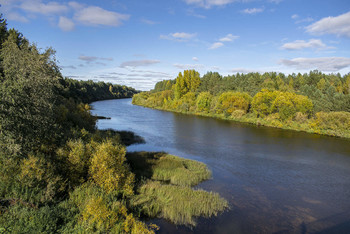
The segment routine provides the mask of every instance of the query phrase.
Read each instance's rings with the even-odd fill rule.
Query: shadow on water
[[[349,215],[350,203],[350,140],[264,127],[258,127],[251,125],[202,117],[178,114],[150,109],[131,105],[131,101],[126,99],[97,102],[93,104],[95,115],[110,116],[111,120],[99,120],[97,126],[101,129],[112,128],[118,130],[125,130],[132,131],[144,138],[147,143],[128,147],[129,151],[163,151],[183,157],[198,160],[206,163],[213,173],[213,178],[200,184],[198,188],[218,192],[230,202],[231,210],[210,219],[199,218],[197,227],[191,229],[181,226],[177,227],[162,219],[151,220],[160,226],[160,233],[319,233],[350,233]]]

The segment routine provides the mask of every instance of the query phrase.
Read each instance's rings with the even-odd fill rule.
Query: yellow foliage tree
[[[130,171],[128,167],[125,163],[126,158],[125,157],[126,152],[125,147],[118,144],[114,144],[110,141],[106,141],[96,146],[95,152],[92,154],[90,172],[92,179],[102,188],[108,193],[115,191],[122,193],[124,195],[132,195],[133,191],[134,175]]]
[[[249,94],[245,93],[235,92],[225,92],[220,95],[218,101],[217,109],[217,113],[223,113],[229,115],[231,115],[233,111],[238,110],[242,110],[246,113],[247,112],[252,98],[251,98]]]

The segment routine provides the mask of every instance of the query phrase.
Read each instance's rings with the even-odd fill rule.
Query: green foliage
[[[90,80],[86,81],[80,81],[68,78],[60,78],[59,82],[61,86],[59,91],[62,96],[66,98],[72,98],[79,102],[85,103],[89,103],[100,100],[116,99],[121,98],[130,98],[138,92],[135,89],[125,86],[118,85],[109,83],[99,82],[94,82]]]
[[[319,131],[325,130],[329,130],[334,131],[339,130],[345,132],[350,131],[350,113],[348,112],[320,112],[316,113],[315,118],[310,124],[311,127],[314,128]]]
[[[70,214],[63,218],[66,224],[65,226],[60,229],[60,232],[65,233],[143,233],[155,233],[152,229],[156,226],[150,225],[148,226],[134,218],[133,214],[128,213],[125,205],[112,193],[108,193],[94,184],[87,183],[75,189],[73,193],[70,194],[69,200],[59,205],[64,212],[60,212],[63,214]]]
[[[106,141],[96,146],[95,152],[92,153],[90,172],[92,178],[96,183],[108,193],[116,191],[125,195],[133,195],[133,188],[134,176],[129,170],[129,169],[125,163],[125,147],[118,144],[115,144],[111,141]]]
[[[164,81],[160,81],[156,83],[154,89],[150,91],[152,92],[159,92],[167,90],[171,90],[176,81],[177,80],[162,80]]]
[[[208,72],[208,73],[204,75],[201,79],[200,85],[198,88],[198,92],[208,92],[213,95],[217,95],[220,91],[221,89],[222,77],[219,73],[215,72]]]
[[[198,96],[196,102],[196,108],[198,112],[201,112],[208,113],[210,110],[212,99],[213,98],[211,94],[208,92],[201,92]]]
[[[10,207],[10,208],[0,215],[0,232],[3,233],[56,233],[59,228],[60,224],[59,210],[55,207],[45,206],[39,208],[35,208],[31,207],[26,204],[17,204]],[[12,202],[11,200],[7,202]]]
[[[52,132],[59,133],[55,120],[55,103],[57,98],[54,92],[54,88],[56,84],[59,73],[53,57],[53,50],[49,49],[42,53],[39,52],[35,45],[31,45],[17,32],[12,30],[4,42],[0,53],[1,65],[4,75],[0,81],[0,98],[1,102],[0,111],[0,123],[1,141],[2,147],[7,148],[12,153],[10,147],[15,148],[22,152],[28,152],[37,146],[37,142],[39,141],[45,144],[51,144],[52,136]]]
[[[130,133],[122,132],[122,136],[112,131],[96,131],[95,127],[96,117],[91,116],[89,102],[104,99],[131,97],[136,91],[129,87],[88,81],[77,81],[61,77],[52,48],[42,51],[25,39],[21,33],[13,29],[7,30],[6,21],[0,15],[0,232],[13,233],[108,233],[154,233],[150,227],[139,221],[126,207],[128,196],[133,195],[134,183],[134,176],[125,162],[125,147],[120,145],[122,141],[131,143],[143,140]],[[74,200],[75,197],[86,198],[81,201]]]
[[[313,105],[311,101],[307,97],[288,92],[275,91],[271,91],[263,89],[263,90],[255,95],[252,101],[252,109],[255,114],[259,116],[266,116],[274,113],[278,113],[281,119],[285,120],[289,118],[293,118],[298,111],[304,114],[311,115],[313,109]]]
[[[200,77],[199,73],[194,70],[185,70],[183,76],[181,72],[179,74],[177,78],[176,77],[176,82],[174,88],[175,99],[179,99],[183,96],[189,92],[191,92],[195,93],[200,84]]]
[[[252,99],[249,94],[236,92],[224,92],[219,96],[217,105],[216,109],[217,113],[223,113],[226,115],[231,115],[234,111],[238,110],[242,110],[246,113],[247,113],[250,106],[250,103]]]
[[[63,167],[65,167],[67,177],[69,180],[71,186],[74,187],[81,184],[87,180],[88,176],[88,172],[90,165],[90,160],[93,149],[92,144],[85,144],[81,138],[76,140],[71,140],[67,141],[66,146],[61,148],[57,150],[57,155],[63,162]]]
[[[133,104],[171,111],[209,116],[234,120],[275,127],[346,137],[350,137],[350,132],[339,127],[326,130],[324,125],[320,131],[316,120],[320,118],[317,112],[350,112],[350,74],[343,76],[333,74],[327,75],[317,71],[310,71],[310,73],[285,75],[281,73],[277,74],[273,72],[261,74],[257,73],[239,74],[223,77],[216,73],[209,72],[201,78],[200,84],[194,93],[181,87],[186,87],[184,77],[180,72],[173,93],[169,90],[151,93],[147,92],[134,96]],[[335,115],[341,119],[341,115]]]

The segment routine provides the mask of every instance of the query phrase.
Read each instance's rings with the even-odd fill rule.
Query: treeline
[[[90,114],[90,106],[84,103],[104,98],[129,97],[135,92],[132,88],[101,83],[81,82],[62,78],[54,56],[54,51],[50,48],[42,52],[34,44],[30,43],[21,33],[13,29],[7,29],[6,20],[0,17],[0,233],[108,233],[153,233],[153,228],[138,220],[128,202],[135,192],[135,178],[126,161],[126,148],[121,142],[119,134],[112,131],[99,131],[95,129],[96,118]]]
[[[324,74],[318,71],[313,71],[303,74],[292,74],[287,76],[281,73],[272,72],[263,74],[257,73],[239,74],[223,77],[217,72],[209,72],[202,77],[195,70],[186,70],[174,80],[165,80],[157,83],[154,89],[149,92],[144,92],[133,96],[133,103],[139,105],[160,109],[229,119],[263,125],[344,137],[350,137],[350,74],[343,76],[339,74]]]
[[[59,81],[60,85],[62,85],[61,92],[62,95],[67,98],[72,98],[80,101],[84,103],[90,103],[95,101],[113,99],[127,98],[131,98],[137,91],[133,88],[125,86],[114,84],[102,82],[93,82],[92,80],[84,81],[80,81],[69,78],[60,78]]]

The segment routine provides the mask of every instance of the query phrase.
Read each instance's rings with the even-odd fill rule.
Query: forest
[[[343,76],[339,74],[325,74],[316,70],[303,74],[294,74],[286,75],[282,73],[271,72],[262,74],[258,73],[238,74],[222,77],[218,72],[209,72],[201,77],[196,70],[187,70],[180,72],[176,79],[159,81],[153,90],[134,95],[133,104],[164,110],[214,117],[267,126],[341,137],[350,138],[350,73]]]
[[[91,115],[89,102],[115,98],[127,98],[138,92],[132,88],[102,82],[80,81],[62,77],[52,47],[42,51],[15,29],[8,29],[6,21],[1,15],[0,20],[0,233],[153,233],[159,228],[152,223],[148,224],[142,221],[146,217],[150,218],[157,217],[165,218],[174,223],[192,226],[196,225],[195,218],[199,216],[210,217],[228,208],[228,202],[215,193],[191,189],[197,184],[210,178],[211,174],[205,164],[162,153],[153,152],[127,153],[126,146],[135,143],[141,143],[143,139],[131,132],[119,132],[112,130],[96,130],[96,116]]]

